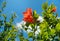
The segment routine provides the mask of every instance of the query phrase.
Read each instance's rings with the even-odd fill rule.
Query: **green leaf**
[[[0,26],[4,25],[3,24],[3,21],[1,19],[0,21]]]
[[[44,32],[42,36],[42,38],[47,40],[49,38],[48,33],[49,32]]]
[[[57,12],[56,14],[56,18],[58,16]]]
[[[28,39],[24,39],[24,41],[30,41]]]
[[[23,28],[27,31],[28,28]]]
[[[3,19],[6,19],[6,15],[4,14],[1,15],[5,18]]]
[[[47,13],[51,13],[51,9],[49,9],[48,8]]]
[[[53,14],[48,14],[49,18],[53,18]]]
[[[33,30],[35,26],[33,25],[35,24],[30,24],[30,25],[32,28]]]
[[[52,3],[49,7],[49,9],[53,10],[51,9],[54,7],[56,6]]]
[[[10,23],[12,23],[16,17],[16,13],[14,12],[11,17],[10,19]]]
[[[55,28],[59,33],[60,30],[60,23],[58,23]]]
[[[18,17],[16,16],[16,12],[14,12],[13,17],[14,18]]]
[[[6,27],[11,27],[11,24],[8,22],[5,23]]]
[[[21,35],[19,35],[20,41],[23,41],[24,39],[25,38]]]
[[[46,12],[43,11],[42,14],[43,17],[46,16]]]
[[[29,38],[32,38],[33,36],[33,32],[29,32],[28,35]]]
[[[53,10],[51,9],[55,7],[54,4],[52,4],[48,7],[47,12],[48,13],[52,13],[53,14],[51,11]]]
[[[6,3],[5,0],[2,4],[2,8],[6,7]]]
[[[45,41],[43,40],[38,40],[41,41]]]
[[[56,29],[51,29],[51,33],[49,34],[54,35],[56,31],[54,30]]]
[[[0,10],[0,14],[2,11],[3,10]]]
[[[49,24],[45,21],[40,24],[40,28],[41,30],[46,29],[47,29],[48,25]]]
[[[36,10],[33,11],[33,16],[35,19],[36,20],[39,16],[36,12]]]
[[[28,27],[30,23],[26,22],[28,23],[24,24]]]
[[[48,5],[48,3],[46,1],[43,5],[42,3],[42,9],[45,10],[47,9]]]

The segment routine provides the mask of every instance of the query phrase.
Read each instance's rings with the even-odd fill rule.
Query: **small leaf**
[[[36,10],[33,11],[33,16],[35,19],[36,20],[39,16],[36,12]]]
[[[30,25],[34,30],[35,25],[34,27],[34,24],[30,24]]]
[[[28,28],[23,28],[27,31]]]
[[[48,25],[49,24],[45,21],[40,24],[40,28],[41,30],[46,29],[47,29]]]
[[[5,0],[2,4],[3,9],[5,6],[6,8],[6,4]]]
[[[46,1],[43,5],[42,3],[42,9],[45,10],[47,9],[48,5],[48,3]]]
[[[3,10],[0,10],[0,14],[2,11]]]
[[[1,19],[0,21],[0,26],[4,25],[3,24],[3,21]]]
[[[6,15],[4,14],[1,15],[6,19]]]
[[[30,38],[33,37],[33,32],[29,32],[31,33],[28,33],[28,37]]]
[[[5,26],[6,24],[6,27],[11,27],[11,24],[8,22],[6,22]]]
[[[59,32],[60,30],[60,23],[57,24],[55,29]]]
[[[26,22],[28,23],[24,24],[28,27],[30,23]]]
[[[56,31],[54,30],[56,29],[51,29],[51,33],[49,34],[54,35]]]

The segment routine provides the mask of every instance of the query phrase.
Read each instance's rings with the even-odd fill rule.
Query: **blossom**
[[[27,8],[25,13],[24,11],[23,13],[24,17],[23,20],[27,22],[32,23],[34,22],[34,19],[32,15],[32,9],[31,8]]]
[[[53,9],[52,7],[52,12],[56,12],[56,7],[54,7]]]

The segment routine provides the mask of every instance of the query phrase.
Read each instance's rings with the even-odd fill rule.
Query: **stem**
[[[35,41],[36,37],[35,36],[35,32],[37,28],[37,25],[34,24],[34,26],[33,33],[34,31],[33,36],[33,41]],[[35,27],[36,25],[36,29]]]
[[[33,35],[33,41],[35,40],[35,24],[34,24]]]

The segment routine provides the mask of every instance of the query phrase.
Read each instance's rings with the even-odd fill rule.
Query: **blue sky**
[[[7,3],[5,8],[4,9],[3,13],[7,15],[8,19],[10,18],[11,14],[14,14],[12,13],[16,12],[17,17],[14,22],[17,23],[22,21],[23,17],[22,11],[23,13],[26,9],[27,8],[32,8],[32,9],[37,11],[37,13],[41,15],[42,9],[42,4],[47,1],[47,0],[6,0]],[[57,9],[57,11],[55,12],[57,12],[59,17],[60,17],[60,13],[59,15],[60,11],[60,0],[48,0],[48,1],[48,4],[54,3],[56,5]],[[0,6],[1,4],[3,0],[0,0]],[[26,37],[26,36],[25,35],[25,37]]]
[[[45,0],[6,0],[7,3],[5,8],[4,9],[3,13],[5,13],[6,14],[8,18],[11,16],[12,13],[16,12],[17,18],[15,19],[15,23],[23,21],[22,20],[23,16],[22,11],[23,13],[26,9],[27,8],[32,8],[32,9],[37,11],[37,13],[41,15],[42,9],[42,4],[48,0]],[[60,16],[60,13],[59,15],[60,12],[59,13],[60,10],[60,5],[59,4],[60,0],[49,0],[48,1],[49,4],[54,3],[55,4],[57,8],[58,16]],[[0,1],[1,2],[2,2],[2,0]],[[0,3],[0,4],[1,4],[2,3]],[[8,17],[8,16],[9,16],[9,17]]]

